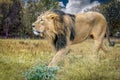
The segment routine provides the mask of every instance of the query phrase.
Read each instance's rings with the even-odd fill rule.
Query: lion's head
[[[74,38],[74,31],[73,27],[74,25],[73,26],[74,21],[73,20],[74,16],[66,14],[64,12],[57,10],[53,10],[55,11],[48,11],[43,14],[42,14],[39,16],[38,17],[36,21],[34,22],[32,26],[33,26],[33,30],[34,34],[39,35],[42,37],[49,39],[50,41],[57,50],[58,50],[66,45],[67,40],[67,36],[69,39],[69,36],[72,41]]]
[[[49,37],[53,38],[56,36],[54,35],[61,34],[65,34],[65,30],[64,32],[65,28],[63,18],[62,14],[63,15],[65,14],[62,12],[56,12],[58,11],[54,12],[52,11],[48,11],[46,12],[45,13],[40,15],[40,17],[39,15],[37,19],[32,25],[34,34],[36,35],[40,35],[42,37]]]
[[[39,36],[44,37],[45,31],[47,27],[46,27],[44,15],[42,13],[41,15],[37,17],[37,19],[32,25],[33,31],[35,35],[41,35]]]

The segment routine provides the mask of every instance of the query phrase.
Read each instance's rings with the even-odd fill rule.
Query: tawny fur
[[[43,38],[44,36],[52,46],[57,52],[55,56],[53,58],[49,65],[48,65],[49,67],[56,66],[57,64],[61,59],[65,55],[69,52],[70,45],[73,44],[79,43],[83,41],[88,38],[88,37],[92,35],[94,40],[94,53],[97,53],[101,48],[103,51],[107,51],[106,46],[104,44],[103,40],[106,32],[107,26],[107,22],[104,16],[101,14],[97,12],[90,12],[77,14],[73,15],[67,14],[57,11],[48,11],[38,17],[37,21],[35,21],[34,26],[34,30],[40,32],[40,36],[42,34]],[[72,36],[72,39],[69,38]],[[57,49],[55,48],[58,47]]]

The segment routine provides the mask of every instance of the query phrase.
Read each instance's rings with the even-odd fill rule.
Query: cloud
[[[91,3],[90,0],[69,0],[65,8],[62,9],[64,12],[74,14],[78,13],[83,12],[87,9],[91,9],[91,8],[96,6],[101,4],[97,1],[95,1]]]
[[[59,2],[59,6],[63,8],[65,8],[65,4],[64,6],[63,2]]]

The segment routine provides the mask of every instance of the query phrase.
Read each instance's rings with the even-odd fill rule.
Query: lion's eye
[[[40,19],[40,24],[43,24],[44,23],[44,19]]]
[[[45,22],[42,20],[40,20],[40,23],[43,24]]]

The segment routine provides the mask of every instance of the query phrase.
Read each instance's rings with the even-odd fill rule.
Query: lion
[[[92,38],[94,41],[94,49],[93,53],[97,53],[101,48],[104,52],[106,52],[108,51],[103,41],[104,39],[105,33],[107,37],[110,44],[111,44],[108,32],[109,32],[108,25],[107,27],[107,22],[105,18],[102,14],[97,12],[93,12],[79,13],[74,15],[65,13],[62,11],[58,10],[54,10],[52,11],[48,11],[44,13],[39,16],[38,17],[36,21],[32,24],[34,34],[38,35],[48,40],[52,47],[56,52],[56,54],[53,58],[51,62],[50,62],[48,66],[51,67],[56,66],[59,61],[68,53],[70,49],[70,45],[79,43],[86,40],[88,37],[92,36]]]

